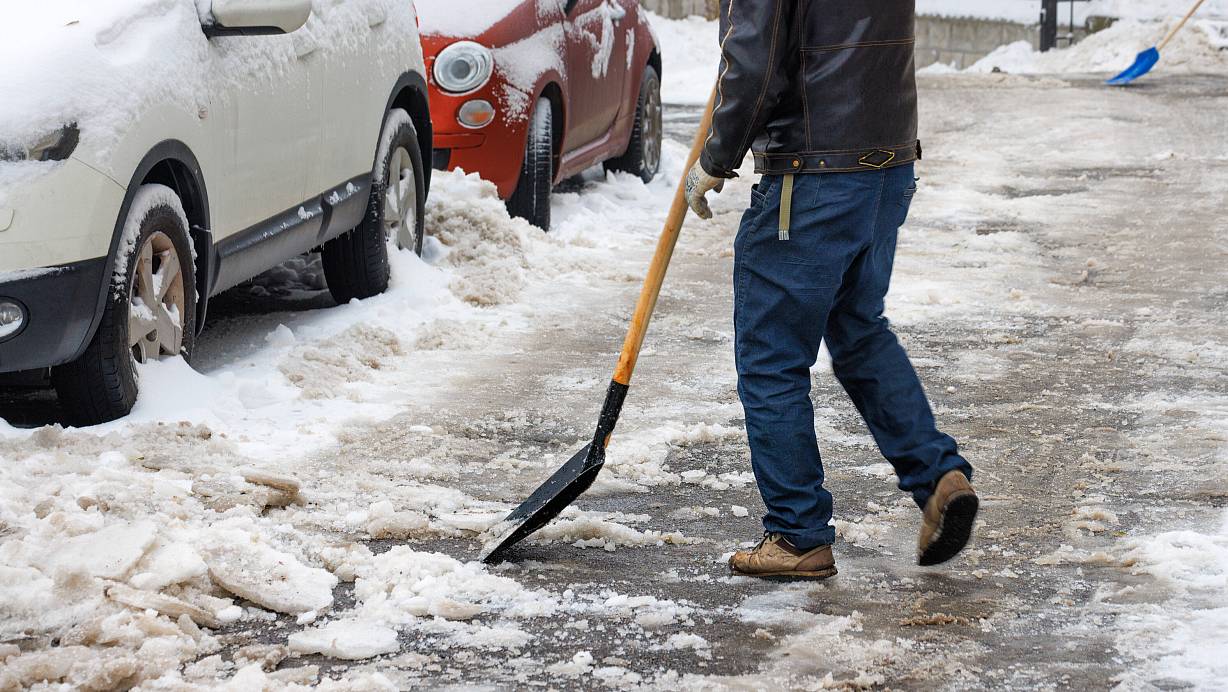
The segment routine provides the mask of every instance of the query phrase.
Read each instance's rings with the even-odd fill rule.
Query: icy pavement
[[[487,185],[442,175],[432,197],[428,261],[399,256],[394,290],[370,301],[329,309],[310,267],[300,264],[225,297],[201,343],[196,372],[171,362],[143,372],[146,391],[132,420],[92,430],[0,429],[0,690],[49,681],[77,688],[256,689],[315,683],[334,690],[414,687],[762,689],[767,688],[1214,687],[1228,676],[1228,440],[1224,202],[1228,199],[1228,78],[1158,78],[1129,91],[1105,91],[1094,79],[951,74],[923,80],[925,159],[912,219],[903,233],[890,312],[931,393],[940,418],[976,465],[985,508],[975,547],[945,569],[920,569],[911,564],[919,516],[892,478],[824,364],[814,369],[819,428],[837,508],[839,578],[820,585],[762,583],[726,576],[727,552],[758,537],[760,504],[751,479],[732,374],[729,286],[732,237],[753,176],[743,175],[718,200],[712,222],[690,222],[682,239],[606,469],[593,492],[499,567],[476,565],[477,535],[516,503],[589,435],[683,152],[676,141],[666,148],[667,178],[651,184],[591,174],[557,197],[558,232],[548,236],[506,218]],[[26,400],[6,401],[0,415],[28,423],[42,414]],[[697,114],[683,108],[668,127],[684,139]]]

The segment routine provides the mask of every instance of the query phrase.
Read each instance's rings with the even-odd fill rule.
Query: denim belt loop
[[[784,175],[781,195],[778,230],[778,238],[782,241],[789,241],[790,235],[792,197],[794,181],[794,173],[789,173]]]

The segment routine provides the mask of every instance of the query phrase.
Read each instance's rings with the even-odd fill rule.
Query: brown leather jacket
[[[732,177],[753,144],[756,172],[772,174],[861,171],[905,164],[920,159],[914,56],[915,0],[720,0],[722,58],[713,122],[700,163],[711,176]]]

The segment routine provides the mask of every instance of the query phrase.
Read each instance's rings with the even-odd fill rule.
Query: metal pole
[[[1058,0],[1042,0],[1042,10],[1040,20],[1040,50],[1044,52],[1057,47],[1058,18]]]

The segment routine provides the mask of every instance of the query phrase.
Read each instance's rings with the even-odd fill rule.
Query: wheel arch
[[[655,69],[658,77],[659,78],[663,79],[662,64],[662,59],[659,50],[654,46],[647,59],[647,64]]]
[[[403,108],[409,113],[414,124],[423,163],[424,191],[429,199],[432,170],[430,163],[433,157],[433,134],[427,85],[424,77],[416,72],[406,72],[401,75],[390,96],[385,112],[394,108]],[[373,162],[373,171],[379,162]]]
[[[154,183],[166,185],[179,195],[189,222],[189,231],[196,256],[194,262],[197,302],[196,329],[198,333],[203,326],[209,293],[216,264],[212,239],[208,194],[202,170],[198,160],[189,147],[180,140],[167,139],[155,144],[138,163],[129,179],[125,193],[117,214],[106,258],[103,280],[99,289],[92,321],[80,346],[70,360],[79,358],[96,334],[104,309],[114,270],[119,243],[133,201],[141,185]]]

